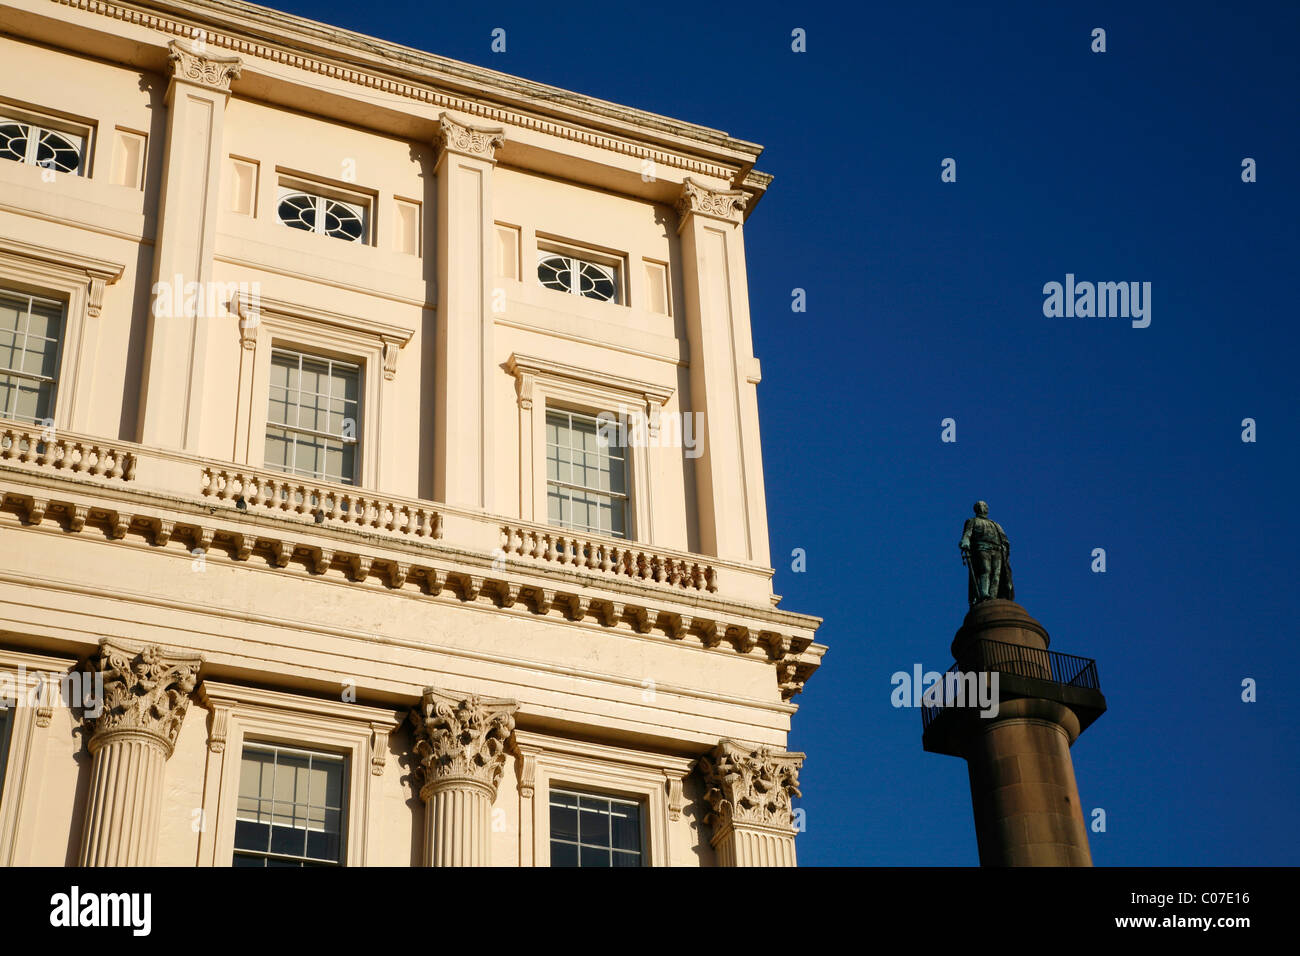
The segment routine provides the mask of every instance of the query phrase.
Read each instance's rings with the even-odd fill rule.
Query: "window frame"
[[[322,759],[340,765],[342,772],[342,780],[340,790],[340,826],[338,835],[340,843],[338,861],[329,861],[268,851],[264,852],[241,848],[232,842],[232,867],[236,855],[242,854],[264,860],[288,860],[302,865],[331,866],[342,867],[346,865],[348,832],[347,825],[351,810],[348,799],[348,783],[352,771],[347,755],[317,748],[307,749],[245,737],[240,749],[240,781],[242,785],[243,759],[249,750],[271,753],[277,758],[274,762],[277,772],[279,768],[278,758],[280,754],[293,754]],[[237,793],[235,808],[235,834],[240,821],[239,794]]]
[[[695,760],[561,737],[516,728],[515,738],[519,759],[519,800],[520,866],[551,866],[550,791],[554,789],[641,803],[642,867],[679,866],[696,852],[691,822],[685,815],[685,785]]]
[[[646,854],[647,836],[646,801],[582,788],[567,789],[553,780],[547,789],[548,843],[548,854],[553,857],[555,843],[570,844],[569,840],[560,840],[549,832],[549,822],[553,796],[560,794],[573,797],[605,800],[612,804],[637,807],[638,848],[636,855],[639,867],[645,867],[647,862]],[[577,868],[581,868],[581,852],[584,847],[596,847],[581,842],[579,832],[579,840],[573,844],[578,850],[579,863]],[[613,848],[611,838],[611,846],[598,848],[611,852],[628,852]],[[579,807],[579,825],[581,826],[581,811]]]
[[[106,288],[119,280],[125,272],[125,265],[0,236],[0,287],[64,303],[63,328],[56,386],[51,416],[56,430],[87,431],[90,393],[97,363],[100,317]]]
[[[38,169],[50,169],[57,174],[87,178],[91,176],[91,157],[95,142],[96,124],[87,120],[61,116],[53,113],[5,100],[0,100],[0,122],[7,120],[22,124],[44,132],[74,137],[81,141],[77,168],[73,171],[65,171],[42,165],[32,157],[40,137],[30,138],[27,147],[28,156],[21,160],[7,159],[24,166],[32,166]]]
[[[275,183],[273,217],[277,225],[294,231],[342,241],[355,245],[374,246],[376,233],[376,195],[365,191],[353,190],[332,185],[327,182],[297,175],[278,168]],[[360,216],[362,229],[360,237],[354,239],[325,232],[323,210],[326,202],[341,203]],[[291,226],[280,217],[280,204],[295,194],[315,199],[315,224],[312,231]]]
[[[240,293],[230,305],[244,350],[253,353],[240,363],[239,395],[235,430],[235,462],[265,469],[265,441],[269,404],[271,352],[278,348],[320,354],[361,366],[362,372],[360,420],[358,424],[360,451],[356,484],[349,485],[298,476],[298,480],[317,482],[353,491],[379,488],[391,473],[386,457],[400,442],[395,415],[381,413],[397,403],[394,384],[400,352],[414,335],[414,329],[382,323],[361,315],[343,315],[266,297],[251,297]]]
[[[58,336],[54,339],[56,351],[54,362],[54,374],[50,376],[39,375],[11,368],[0,362],[0,377],[10,376],[18,379],[51,384],[50,403],[46,415],[32,419],[20,418],[11,414],[0,403],[0,418],[40,426],[45,422],[54,420],[53,411],[57,407],[60,387],[63,381],[61,373],[68,329],[68,302],[63,299],[40,295],[30,291],[14,289],[6,284],[0,284],[0,295],[28,299],[27,312],[29,327],[32,305],[37,300],[59,308],[58,326]],[[29,331],[23,331],[24,346],[30,337]]]
[[[244,744],[279,747],[338,755],[345,760],[343,857],[338,866],[355,867],[377,862],[381,847],[379,836],[379,809],[383,800],[382,779],[386,773],[401,773],[401,767],[387,758],[389,736],[403,724],[405,712],[204,680],[196,691],[200,702],[210,715],[197,865],[233,867],[234,836]]]
[[[10,721],[0,792],[0,866],[29,866],[37,836],[31,818],[39,814],[42,801],[43,767],[56,708],[64,710],[69,727],[75,722],[61,699],[61,678],[75,667],[75,662],[53,657],[0,649],[0,670],[22,700],[9,699]]]
[[[531,279],[542,290],[559,294],[570,295],[605,305],[629,307],[627,255],[539,233],[535,233],[533,246],[534,256],[531,268]],[[572,281],[576,276],[576,265],[589,265],[611,272],[615,298],[609,299],[585,295],[580,290],[580,283]],[[571,271],[571,287],[567,290],[555,289],[543,283],[539,274],[539,269],[544,259],[560,256],[568,260]]]
[[[675,391],[672,387],[637,381],[589,369],[582,369],[514,352],[504,367],[514,377],[519,413],[519,519],[556,529],[548,520],[546,464],[546,414],[549,409],[571,411],[597,418],[603,411],[618,415],[621,406],[629,412],[646,418],[649,429]],[[599,532],[571,532],[626,543],[653,544],[652,460],[663,452],[677,453],[678,449],[662,449],[652,444],[627,447],[628,528],[624,537],[618,538]]]
[[[316,350],[306,351],[273,341],[268,368],[274,367],[277,355],[291,355],[297,358],[300,374],[305,360],[326,363],[331,374],[336,366],[355,370],[357,377],[357,412],[355,418],[357,434],[349,440],[346,436],[319,432],[313,429],[270,421],[271,388],[268,374],[267,403],[267,438],[271,428],[278,428],[290,433],[337,441],[355,446],[352,473],[350,480],[311,474],[275,467],[265,462],[265,443],[263,454],[263,467],[294,477],[315,481],[323,481],[357,487],[363,451],[366,371],[362,363]],[[328,398],[333,399],[332,390]],[[298,405],[299,412],[303,406]]]
[[[549,526],[566,529],[581,534],[592,534],[629,540],[634,518],[634,505],[632,499],[631,464],[632,446],[622,448],[623,480],[624,492],[603,491],[596,488],[550,479],[549,475],[542,476],[546,486],[547,511],[546,522]],[[621,533],[593,528],[552,523],[549,514],[549,503],[552,485],[583,492],[588,496],[605,496],[612,501],[621,499],[624,529]],[[592,422],[599,437],[601,426],[599,416],[548,402],[545,411],[544,426],[549,431],[552,416],[567,416],[571,436],[574,417]],[[544,437],[545,461],[549,463],[550,438]],[[617,416],[616,412],[605,410],[598,414],[609,414]]]

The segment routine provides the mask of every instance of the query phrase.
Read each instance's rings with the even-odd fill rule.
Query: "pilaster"
[[[702,413],[701,455],[695,462],[701,550],[716,556],[768,565],[770,560],[755,386],[759,380],[757,360],[753,357],[742,229],[743,211],[749,197],[741,190],[716,190],[687,177],[677,204],[682,251],[686,325],[690,352],[690,410]]]
[[[435,146],[438,156],[435,168],[437,187],[437,337],[435,427],[435,499],[451,504],[487,510],[493,509],[493,423],[491,406],[493,321],[491,301],[493,250],[492,176],[497,148],[504,144],[504,130],[465,125],[444,112]]]
[[[166,96],[167,112],[162,184],[153,269],[154,297],[149,318],[139,432],[141,443],[172,449],[200,451],[201,416],[211,317],[207,313],[218,204],[224,116],[232,79],[239,77],[242,63],[238,57],[216,56],[175,39],[168,44],[172,74]],[[172,314],[171,304],[177,301],[186,302],[185,314]],[[186,291],[195,287],[199,293],[190,297]]]

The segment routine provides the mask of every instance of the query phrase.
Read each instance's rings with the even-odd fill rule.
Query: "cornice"
[[[245,685],[222,682],[205,679],[196,688],[196,697],[205,709],[211,710],[216,702],[265,709],[279,713],[289,711],[354,723],[371,725],[378,724],[391,730],[401,725],[406,718],[405,712],[396,710],[309,696],[299,692],[289,693]]]
[[[588,386],[596,386],[611,391],[624,393],[627,397],[660,406],[664,405],[675,391],[672,387],[633,379],[589,368],[581,368],[526,354],[512,353],[505,365],[505,370],[521,384],[526,376],[531,375],[539,379]]]
[[[824,648],[756,615],[757,609],[720,602],[718,608],[702,604],[700,595],[604,581],[577,581],[577,574],[557,575],[544,567],[519,567],[517,561],[498,571],[492,558],[426,543],[377,540],[377,536],[341,528],[324,533],[288,518],[232,516],[199,506],[182,511],[177,500],[166,501],[164,514],[80,495],[32,488],[26,494],[0,486],[0,506],[19,513],[33,530],[51,519],[61,523],[67,534],[99,529],[108,542],[122,547],[142,538],[146,547],[165,551],[171,546],[188,561],[195,550],[242,565],[255,559],[270,572],[302,574],[354,587],[376,587],[493,612],[547,617],[578,626],[768,661],[776,668],[777,684],[785,701],[796,695],[819,665]]]
[[[761,147],[720,131],[560,89],[236,0],[50,0],[58,4],[185,39],[202,36],[207,48],[218,48],[233,55],[277,63],[499,124],[506,124],[654,162],[658,164],[747,186]],[[754,195],[762,195],[755,181]]]
[[[98,279],[112,285],[123,275],[125,267],[122,263],[6,237],[0,237],[0,257],[39,262],[45,265],[75,272],[89,278]]]
[[[392,343],[403,347],[414,337],[414,329],[378,321],[354,314],[346,315],[263,296],[253,296],[240,292],[231,299],[231,310],[244,320],[253,325],[263,316],[273,316],[307,321],[355,335],[360,334],[385,344]]]

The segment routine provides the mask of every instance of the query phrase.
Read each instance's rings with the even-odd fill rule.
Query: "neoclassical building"
[[[6,0],[0,22],[0,863],[10,865],[584,865],[793,865],[800,755],[786,746],[797,695],[821,660],[817,618],[782,610],[772,585],[743,233],[771,178],[754,168],[760,147],[718,131],[563,91],[234,0]]]

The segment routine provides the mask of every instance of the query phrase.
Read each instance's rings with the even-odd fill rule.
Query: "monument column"
[[[950,647],[956,662],[946,678],[953,686],[927,690],[923,698],[923,746],[927,751],[962,757],[967,763],[980,863],[985,866],[1092,866],[1087,831],[1070,753],[1071,744],[1106,709],[1093,660],[1049,651],[1048,631],[1015,601],[1008,558],[1010,546],[1002,527],[988,518],[987,504],[976,502],[975,517],[967,521],[960,546],[968,567],[968,595],[971,606]]]
[[[742,232],[743,210],[749,197],[741,190],[715,190],[687,177],[677,204],[682,252],[686,326],[690,355],[690,412],[699,413],[701,455],[695,461],[701,551],[722,557],[768,565],[770,561],[755,387],[759,379],[758,362],[753,356]]]
[[[148,866],[154,863],[160,821],[165,763],[172,753],[203,659],[196,655],[172,655],[155,646],[135,648],[104,639],[92,667],[93,680],[103,679],[101,710],[94,720],[88,747],[93,759],[79,864],[83,866]]]
[[[425,805],[425,859],[428,866],[490,866],[490,851],[492,807],[507,756],[507,744],[513,732],[517,703],[513,700],[451,694],[427,686],[417,709],[411,712],[417,738],[414,749],[419,759],[420,796]]]
[[[494,378],[492,364],[493,319],[491,293],[494,271],[494,230],[492,180],[496,151],[504,142],[504,130],[465,125],[443,112],[436,141],[437,232],[436,239],[437,313],[435,432],[435,498],[446,503],[490,510],[493,506],[493,432],[491,393]]]
[[[140,441],[150,446],[198,451],[208,339],[212,265],[218,207],[224,116],[232,79],[240,76],[241,60],[237,57],[215,55],[176,40],[168,43],[172,74],[166,95],[167,111],[162,183],[153,271],[154,295],[148,322],[140,415]],[[175,313],[180,302],[183,315]]]
[[[724,740],[698,763],[706,785],[705,799],[711,809],[706,819],[713,827],[712,844],[720,866],[739,867],[757,866],[794,867],[796,863],[792,798],[801,795],[798,786],[798,771],[806,755],[747,745],[734,740]]]

